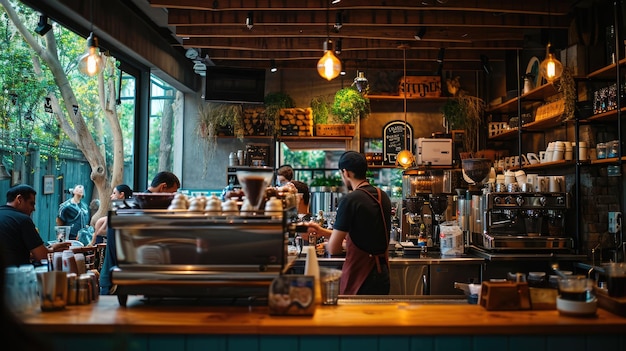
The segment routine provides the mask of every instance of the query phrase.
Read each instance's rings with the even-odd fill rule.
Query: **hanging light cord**
[[[406,93],[407,95],[406,88],[406,47],[404,47],[403,50],[403,97],[404,119],[404,149],[408,151],[407,144],[407,100]]]

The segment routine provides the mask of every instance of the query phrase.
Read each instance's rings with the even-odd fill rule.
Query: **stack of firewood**
[[[286,136],[313,136],[313,117],[311,108],[287,108],[285,109],[281,109],[279,115],[279,119],[281,135]]]
[[[267,135],[268,130],[266,122],[267,122],[267,118],[265,108],[262,106],[258,106],[254,107],[249,107],[243,110],[243,123],[244,135],[249,136],[263,136]]]

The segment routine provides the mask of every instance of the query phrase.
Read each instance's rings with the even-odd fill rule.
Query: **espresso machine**
[[[476,216],[483,216],[479,219],[483,225],[471,227],[470,244],[479,250],[509,252],[527,252],[531,251],[544,252],[551,252],[555,251],[568,252],[572,251],[574,246],[573,239],[565,234],[565,215],[570,206],[569,193],[563,192],[488,192],[476,199],[484,210],[474,212],[470,212],[470,223],[474,222]]]

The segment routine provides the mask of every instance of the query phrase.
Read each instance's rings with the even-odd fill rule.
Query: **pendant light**
[[[541,75],[550,83],[557,79],[561,76],[563,71],[563,67],[560,61],[556,59],[550,51],[551,44],[548,42],[546,49],[546,57],[541,63],[539,68]]]
[[[79,58],[79,62],[78,67],[80,72],[91,77],[96,75],[102,71],[103,67],[103,61],[100,53],[98,47],[98,41],[96,37],[93,32],[93,4],[94,3],[90,2],[90,9],[91,31],[89,36],[87,39],[87,44],[86,53]]]
[[[413,165],[415,160],[413,153],[409,149],[407,145],[407,117],[406,76],[406,53],[407,45],[404,44],[400,46],[403,51],[403,88],[402,86],[403,91],[404,123],[404,149],[399,152],[396,157],[396,165],[405,169],[409,168]]]
[[[546,57],[541,63],[539,67],[540,72],[543,77],[550,83],[557,79],[561,76],[563,71],[563,67],[560,61],[556,59],[550,51],[551,44],[549,38],[546,48]],[[550,36],[551,32],[551,19],[550,2],[548,2],[548,13],[549,17],[548,19],[549,23],[548,36]]]
[[[324,50],[325,54],[321,57],[317,64],[317,70],[319,75],[329,81],[335,78],[340,75],[341,69],[341,63],[339,59],[334,55],[332,46],[332,42],[329,36],[329,6],[327,6],[326,19],[327,25],[326,29],[327,33],[327,38],[324,44]]]

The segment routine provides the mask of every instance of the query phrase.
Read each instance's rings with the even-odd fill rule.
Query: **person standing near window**
[[[84,196],[84,185],[77,185],[71,190],[73,197],[60,204],[58,215],[56,221],[58,225],[70,226],[70,233],[67,239],[72,240],[77,240],[79,230],[83,229],[89,226],[90,213],[88,206],[81,201]]]

